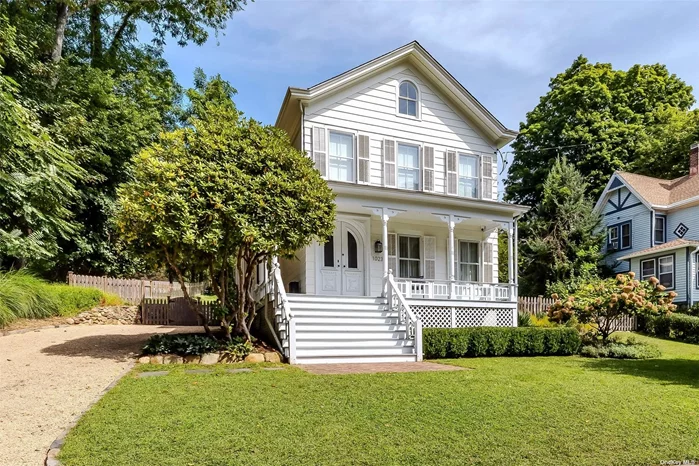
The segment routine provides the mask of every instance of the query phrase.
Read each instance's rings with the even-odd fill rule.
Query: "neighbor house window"
[[[631,225],[631,221],[612,226],[608,228],[608,250],[622,250],[632,248]]]
[[[478,198],[478,157],[464,154],[459,154],[458,175],[458,191],[460,196],[474,198]]]
[[[414,84],[408,81],[403,81],[399,87],[399,113],[405,115],[417,117],[417,108],[418,100],[417,89]]]
[[[477,282],[479,278],[479,247],[478,243],[474,242],[461,241],[459,247],[459,274],[460,280],[464,281]]]
[[[654,230],[655,238],[655,243],[665,243],[666,239],[666,217],[657,215],[655,217],[655,232]]]
[[[642,280],[647,280],[652,277],[656,276],[655,265],[655,259],[645,260],[641,261],[641,276]]]
[[[355,163],[354,159],[353,136],[350,134],[334,132],[330,132],[329,141],[329,179],[333,180],[354,182],[354,169]]]
[[[402,189],[419,190],[420,186],[420,172],[419,151],[419,147],[410,145],[398,144],[398,153],[397,164],[398,174],[397,187]]]
[[[658,259],[658,275],[657,277],[660,283],[667,288],[670,289],[674,288],[674,256],[666,256]]]
[[[399,236],[399,276],[406,278],[421,278],[420,241],[420,237],[404,236]]]

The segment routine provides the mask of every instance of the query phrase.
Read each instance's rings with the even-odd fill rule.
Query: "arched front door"
[[[320,257],[320,282],[318,288],[319,294],[336,295],[352,295],[359,296],[364,295],[364,246],[361,236],[354,226],[345,221],[338,221],[333,235],[324,245],[320,245],[319,251]]]

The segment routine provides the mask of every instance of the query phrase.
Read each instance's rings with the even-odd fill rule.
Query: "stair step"
[[[297,348],[296,353],[297,358],[308,357],[337,357],[360,356],[372,356],[376,357],[381,356],[413,355],[415,350],[413,347],[377,347],[373,348],[313,348],[309,349],[305,348]]]
[[[341,357],[315,357],[297,358],[295,364],[339,364],[343,363],[347,364],[362,363],[382,363],[405,362],[416,362],[416,355],[400,355],[398,356],[387,356]]]
[[[297,350],[306,349],[350,349],[373,348],[389,348],[414,347],[414,340],[398,339],[374,340],[355,339],[351,340],[310,340],[297,338]]]
[[[347,316],[337,317],[325,317],[303,316],[293,317],[297,324],[297,325],[302,324],[330,324],[339,325],[346,324],[355,325],[364,324],[369,325],[394,324],[398,324],[398,317],[384,317],[380,315],[369,317],[355,317],[348,315]]]
[[[396,331],[376,331],[372,332],[368,331],[347,331],[343,329],[339,329],[335,327],[332,331],[320,331],[305,329],[301,331],[297,330],[296,341],[342,341],[346,340],[351,341],[365,340],[378,341],[391,341],[405,339],[405,329]]]
[[[398,318],[398,313],[386,310],[375,309],[371,310],[338,310],[329,308],[321,309],[298,309],[294,308],[292,312],[295,318],[302,317],[328,317],[347,318],[370,317]]]
[[[300,310],[335,310],[340,311],[340,310],[349,312],[354,311],[375,311],[384,310],[388,307],[384,304],[378,303],[344,303],[314,302],[290,302],[292,313],[295,314]]]
[[[297,339],[301,333],[309,332],[319,332],[323,331],[336,332],[390,332],[401,331],[405,332],[406,328],[404,324],[391,323],[377,324],[355,324],[355,325],[340,323],[331,324],[325,323],[298,323],[296,327]]]
[[[344,296],[327,296],[317,295],[295,294],[287,294],[287,298],[290,303],[299,303],[303,302],[308,303],[315,303],[319,302],[324,303],[344,303],[367,304],[371,303],[378,304],[386,304],[388,299],[379,297],[368,297],[360,296],[356,297]]]

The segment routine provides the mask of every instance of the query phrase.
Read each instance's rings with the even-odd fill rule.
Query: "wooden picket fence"
[[[141,304],[141,315],[142,323],[148,325],[172,325],[195,326],[202,325],[203,323],[201,318],[193,313],[183,297],[176,298],[144,298]],[[215,320],[212,307],[215,303],[207,302],[198,302],[197,305],[199,311],[205,315],[205,319],[208,324],[214,324]]]
[[[547,313],[549,308],[555,301],[553,298],[546,298],[542,296],[535,297],[519,297],[518,302],[518,311],[522,313],[534,314]],[[617,331],[635,331],[637,328],[637,321],[636,316],[625,316],[619,319],[615,326]]]
[[[140,304],[144,298],[174,298],[183,297],[183,293],[178,282],[132,279],[122,279],[103,276],[79,275],[69,271],[67,281],[70,286],[96,288],[104,292],[117,295],[126,302],[132,304]],[[186,285],[189,295],[193,297],[204,293],[207,285],[204,281],[199,283],[187,283]]]
[[[518,311],[524,313],[533,314],[546,313],[555,300],[551,298],[546,298],[542,296],[532,297],[524,297],[520,296],[518,299]]]

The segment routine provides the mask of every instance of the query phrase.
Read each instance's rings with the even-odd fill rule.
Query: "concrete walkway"
[[[73,421],[97,399],[105,388],[133,364],[133,356],[138,353],[149,336],[154,333],[185,332],[199,332],[199,327],[168,327],[131,325],[117,326],[105,325],[83,326],[76,326],[45,329],[0,336],[0,466],[42,465],[49,446]]]
[[[414,372],[437,371],[448,371],[463,370],[468,369],[463,367],[427,362],[402,362],[398,363],[388,363],[324,364],[298,365],[309,373],[322,375],[361,374],[368,373],[393,373]]]

